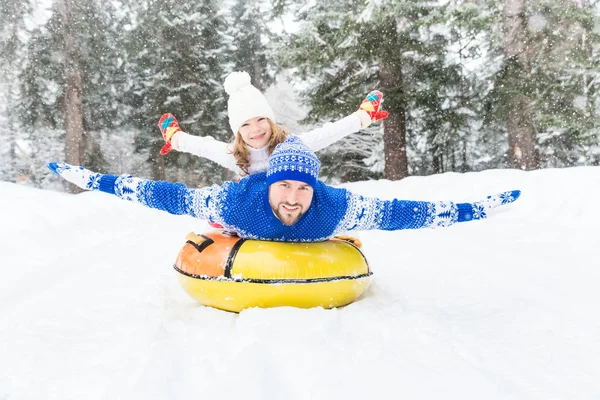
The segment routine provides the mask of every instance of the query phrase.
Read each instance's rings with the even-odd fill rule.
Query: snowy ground
[[[521,189],[524,193],[515,204],[498,211],[487,220],[461,224],[447,229],[391,232],[361,232],[365,252],[374,272],[374,283],[361,300],[342,309],[249,309],[239,315],[199,306],[179,287],[172,265],[187,232],[209,229],[204,222],[150,210],[101,193],[70,195],[0,182],[0,399],[384,399],[600,399],[600,267],[598,248],[600,167],[528,172],[509,170],[410,178],[400,182],[372,181],[347,185],[355,191],[387,198],[470,201],[507,189]]]

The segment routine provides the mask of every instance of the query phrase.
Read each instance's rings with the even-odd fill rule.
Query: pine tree
[[[530,170],[538,167],[539,163],[534,150],[532,103],[533,101],[527,87],[529,83],[527,78],[531,73],[531,56],[526,14],[527,0],[505,0],[503,16],[504,34],[504,52],[506,60],[504,72],[505,76],[505,86],[510,92],[506,99],[507,105],[507,119],[510,162],[512,167]]]
[[[18,152],[17,139],[19,135],[19,122],[17,116],[13,111],[18,93],[18,88],[16,84],[17,71],[23,62],[21,55],[24,51],[24,46],[19,36],[25,32],[25,18],[31,13],[31,4],[18,0],[0,0],[0,103],[1,107],[0,112],[0,159],[0,180],[15,182],[19,176],[28,176],[27,171],[23,170],[24,166],[20,165],[18,161]]]
[[[485,122],[483,129],[490,133],[499,131],[510,133],[510,122],[516,116],[527,113],[528,127],[531,132],[535,154],[540,166],[558,167],[576,165],[597,164],[599,160],[595,153],[599,143],[600,117],[598,107],[599,63],[600,35],[594,31],[599,22],[598,11],[588,2],[565,0],[560,1],[538,0],[528,0],[518,15],[519,22],[523,29],[521,50],[512,57],[502,57],[500,64],[494,67],[498,71],[491,75],[492,90],[486,95]],[[489,60],[496,60],[501,53],[504,32],[494,30],[500,17],[498,12],[496,22],[491,25]],[[519,164],[513,140],[509,149],[511,166],[528,169],[537,166],[529,162]],[[527,99],[527,106],[521,105],[516,113],[514,101]],[[499,3],[489,2],[490,10]]]
[[[288,73],[284,72],[276,76],[276,82],[267,89],[264,93],[265,97],[273,109],[276,119],[277,124],[282,125],[289,133],[299,134],[308,129],[297,123],[307,117],[307,112],[302,106],[293,86],[291,77]]]
[[[459,136],[467,130],[472,118],[471,113],[462,111],[467,101],[459,96],[463,78],[460,65],[447,58],[447,50],[453,35],[447,20],[447,6],[424,1],[389,0],[363,3],[350,1],[321,2],[298,15],[302,23],[302,30],[292,38],[287,49],[281,50],[287,66],[297,66],[303,78],[315,80],[307,92],[312,108],[310,118],[337,117],[354,110],[367,92],[378,87],[384,92],[386,110],[390,111],[390,117],[385,121],[383,138],[385,162],[384,178],[399,179],[409,174],[407,147],[426,141],[425,147],[408,149],[412,153],[429,153],[435,158],[433,167],[412,166],[412,172],[440,172],[453,167],[458,162],[444,159],[449,144],[460,143]]]
[[[530,26],[533,56],[535,60],[532,76],[537,85],[535,98],[534,119],[541,160],[544,166],[555,167],[597,164],[600,160],[599,155],[589,151],[591,147],[597,149],[600,142],[600,109],[596,108],[600,86],[600,33],[596,30],[600,23],[600,14],[589,2],[571,1],[545,1],[533,1],[530,13]]]
[[[58,129],[65,132],[65,160],[74,164],[85,164],[93,169],[104,170],[107,166],[100,150],[98,140],[101,129],[111,128],[119,102],[114,83],[119,71],[119,51],[113,45],[119,25],[115,20],[112,3],[89,0],[74,1],[62,0],[53,3],[51,19],[44,25],[36,28],[29,39],[26,64],[20,76],[22,91],[19,108],[21,120],[31,129],[33,146],[37,146],[43,128]]]
[[[166,176],[165,166],[173,166],[173,174],[185,182],[197,185],[219,179],[220,174],[215,174],[215,165],[209,161],[174,151],[163,157],[158,154],[164,142],[156,125],[161,115],[168,112],[176,116],[183,130],[192,134],[209,135],[217,139],[228,141],[231,137],[226,120],[225,94],[222,85],[223,79],[229,71],[226,65],[227,55],[230,51],[229,42],[225,36],[225,21],[214,0],[203,0],[192,2],[176,1],[172,2],[154,1],[145,2],[139,12],[138,23],[127,38],[128,58],[126,68],[134,83],[126,95],[127,102],[132,111],[132,122],[141,133],[137,141],[138,151],[148,150],[148,159],[153,167],[153,178],[163,180]]]
[[[238,71],[245,71],[250,74],[252,83],[257,88],[262,91],[266,90],[274,81],[272,75],[269,70],[273,62],[269,54],[267,44],[270,34],[268,29],[265,24],[267,17],[267,12],[263,10],[266,6],[262,0],[237,0],[231,10],[230,36],[231,36],[234,50],[232,56],[233,70]]]

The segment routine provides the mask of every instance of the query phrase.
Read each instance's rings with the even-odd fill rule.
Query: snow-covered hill
[[[172,265],[187,232],[210,229],[205,222],[155,211],[98,192],[69,195],[0,182],[0,399],[286,399],[587,399],[600,397],[600,312],[600,283],[599,228],[600,167],[525,172],[508,170],[409,178],[400,182],[372,181],[346,185],[356,192],[388,198],[473,201],[504,190],[520,189],[524,192],[517,202],[496,212],[487,220],[461,224],[447,229],[391,232],[360,232],[364,250],[374,272],[374,283],[361,300],[342,309],[249,309],[237,315],[197,305],[178,285]]]

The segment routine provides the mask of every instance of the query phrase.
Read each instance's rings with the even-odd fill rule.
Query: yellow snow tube
[[[214,231],[200,235],[190,233],[176,260],[175,268],[180,282],[185,291],[201,304],[228,311],[237,312],[250,307],[267,307],[290,306],[305,308],[319,307],[332,308],[347,305],[362,295],[369,286],[372,273],[364,256],[358,247],[360,242],[353,242],[350,238],[311,243],[297,243],[248,240],[228,235],[222,231]]]

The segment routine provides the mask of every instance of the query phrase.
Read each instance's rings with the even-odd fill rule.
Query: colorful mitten
[[[172,114],[168,113],[163,115],[160,119],[158,123],[159,128],[166,143],[160,151],[160,155],[166,155],[172,148],[171,142],[173,135],[181,130],[175,117]]]
[[[487,212],[492,209],[509,204],[517,200],[520,196],[521,192],[518,190],[514,190],[490,196],[483,200],[473,203],[458,203],[457,205],[459,213],[458,218],[458,222],[462,222],[487,218]]]
[[[383,102],[383,95],[379,90],[374,90],[369,93],[363,101],[359,108],[359,109],[367,112],[371,118],[371,122],[375,122],[384,119],[388,117],[388,111],[379,111],[380,107]]]
[[[93,172],[80,166],[74,166],[61,162],[52,162],[47,164],[47,167],[54,173],[60,176],[66,180],[85,190],[100,190],[100,179],[103,174]]]

